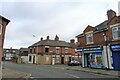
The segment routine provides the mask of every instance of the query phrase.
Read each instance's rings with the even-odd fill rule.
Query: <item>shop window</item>
[[[95,55],[91,55],[91,63],[94,64],[95,64]]]
[[[88,33],[90,34],[86,34],[86,40],[87,44],[93,43],[93,33]]]
[[[113,39],[120,39],[120,25],[112,28],[112,33]]]
[[[102,57],[100,56],[96,56],[96,61],[98,65],[101,65],[102,63]]]

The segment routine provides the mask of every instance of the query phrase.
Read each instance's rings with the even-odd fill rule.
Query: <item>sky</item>
[[[34,43],[40,40],[41,37],[43,37],[43,39],[46,39],[46,36],[50,36],[50,39],[54,39],[56,35],[58,35],[60,40],[66,41],[69,42],[71,38],[72,39],[77,39],[74,37],[82,33],[85,28],[89,25],[93,26],[93,27],[106,20],[107,20],[107,16],[106,14],[107,10],[111,9],[117,12],[117,16],[118,14],[118,4],[119,0],[24,0],[0,0],[0,15],[4,16],[5,17],[11,21],[8,25],[6,29],[6,33],[5,37],[4,48],[11,48],[9,47],[20,49],[18,48],[24,47],[28,47]]]

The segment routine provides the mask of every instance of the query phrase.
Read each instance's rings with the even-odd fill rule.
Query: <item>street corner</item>
[[[12,69],[4,68],[2,71],[2,78],[28,78],[32,75],[31,74],[24,72]]]

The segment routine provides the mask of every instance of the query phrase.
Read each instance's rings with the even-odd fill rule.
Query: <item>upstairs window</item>
[[[86,40],[87,44],[93,43],[93,33],[88,33],[90,34],[86,34]]]
[[[68,48],[65,48],[65,53],[68,54]]]
[[[56,47],[56,54],[59,54],[60,52],[60,48],[58,47]]]
[[[49,48],[45,48],[45,52],[48,53],[49,52]]]
[[[30,49],[30,53],[32,53],[32,49]]]
[[[113,39],[120,39],[120,25],[112,28],[112,33]]]

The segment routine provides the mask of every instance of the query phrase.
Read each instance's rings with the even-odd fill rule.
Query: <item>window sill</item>
[[[86,45],[94,44],[94,42],[89,42],[91,43],[87,43]]]
[[[116,41],[120,40],[120,39],[114,39],[111,41]]]

